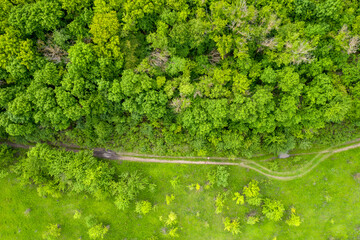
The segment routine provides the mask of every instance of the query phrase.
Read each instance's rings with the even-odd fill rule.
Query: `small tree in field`
[[[248,185],[243,188],[243,193],[246,197],[246,200],[248,204],[255,206],[260,206],[262,200],[261,197],[260,193],[260,189],[258,185],[258,181],[254,180],[252,180]]]
[[[169,235],[170,237],[175,238],[179,237],[179,234],[177,233],[178,227],[176,227],[171,229],[170,228]]]
[[[152,209],[152,204],[148,201],[139,201],[135,203],[137,204],[136,205],[135,212],[140,214],[145,215]]]
[[[227,187],[228,185],[228,178],[230,174],[227,170],[226,167],[222,166],[218,166],[217,168],[216,175],[216,180],[217,186],[222,187]]]
[[[170,194],[172,195],[166,195],[166,204],[169,205],[170,205],[173,200],[175,200],[175,198],[174,194]]]
[[[215,213],[217,214],[221,213],[225,204],[226,196],[227,196],[227,192],[223,193],[218,193],[215,200],[215,204],[216,208]]]
[[[225,217],[227,218],[223,219],[224,226],[224,230],[231,232],[233,235],[237,235],[237,234],[241,233],[240,228],[240,224],[238,218],[237,218],[233,220],[229,219],[231,218]]]
[[[107,233],[109,229],[101,223],[102,224],[98,224],[90,228],[88,232],[90,239],[103,239],[105,234]]]
[[[300,217],[296,215],[296,211],[295,208],[291,208],[291,216],[286,220],[286,224],[288,224],[290,226],[300,226],[301,222],[301,221]]]
[[[77,210],[76,209],[73,217],[75,219],[80,219],[81,217],[81,211]]]
[[[176,189],[178,187],[179,183],[179,177],[177,176],[175,177],[171,180],[170,181],[171,184],[174,189]]]
[[[255,216],[249,216],[246,221],[247,224],[252,225],[253,225],[260,221],[259,217]]]
[[[244,203],[244,196],[239,193],[240,192],[236,192],[234,193],[234,197],[231,199],[237,202],[235,203],[238,205],[243,205]]]
[[[168,214],[168,218],[165,223],[167,226],[171,226],[176,224],[177,222],[177,215],[173,212],[171,211],[169,215]]]
[[[43,239],[49,240],[58,239],[59,236],[60,238],[61,233],[61,229],[59,225],[57,224],[49,224],[47,228],[47,231],[45,232],[44,233],[42,237],[43,237]]]
[[[222,166],[218,166],[216,170],[217,171],[213,170],[207,173],[207,179],[209,183],[207,188],[209,188],[213,187],[215,183],[219,187],[227,187],[228,185],[228,178],[230,174],[229,173],[226,168],[227,167]]]
[[[282,203],[278,200],[274,200],[267,198],[266,198],[262,207],[262,213],[269,219],[275,221],[280,221],[284,213],[285,209]]]

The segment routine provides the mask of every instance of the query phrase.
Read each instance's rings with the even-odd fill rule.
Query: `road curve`
[[[236,160],[241,160],[241,162],[224,162],[226,161],[216,162],[210,160],[223,160],[226,158],[218,158],[214,157],[208,158],[209,161],[182,160],[188,157],[172,157],[149,155],[133,154],[139,157],[128,156],[124,156],[113,151],[102,148],[98,148],[92,149],[94,157],[112,160],[152,163],[184,164],[207,165],[220,165],[237,166],[252,170],[270,178],[281,180],[292,180],[303,176],[311,171],[322,162],[332,155],[341,152],[360,147],[360,142],[354,142],[354,144],[344,147],[332,150],[330,149],[323,151],[313,153],[311,154],[319,153],[315,158],[302,168],[300,172],[297,170],[290,172],[276,172],[269,169],[252,160],[240,158],[236,158]],[[50,144],[50,145],[63,148],[68,151],[79,152],[77,151],[84,150],[81,147],[73,145],[71,146],[67,146],[63,144]],[[36,145],[28,145],[9,142],[0,142],[15,148],[21,148],[28,149]],[[175,160],[158,159],[154,157],[173,158]],[[325,154],[321,158],[317,159],[321,154]],[[144,156],[152,156],[152,158],[142,157]],[[258,168],[251,166],[251,164],[257,166]],[[311,153],[302,153],[306,155]],[[189,157],[191,159],[196,159],[196,157],[193,158]],[[132,153],[125,153],[128,155]]]

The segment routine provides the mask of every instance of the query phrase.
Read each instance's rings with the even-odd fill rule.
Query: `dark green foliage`
[[[22,33],[30,35],[35,32],[41,36],[46,32],[51,30],[55,30],[61,23],[61,17],[64,15],[59,4],[55,1],[37,1],[39,2],[29,4],[21,5],[16,6],[12,8],[9,17],[9,23],[14,26],[20,29]]]
[[[219,187],[227,187],[228,185],[228,178],[230,174],[227,170],[227,168],[223,166],[218,166],[216,169],[209,172],[207,178],[210,185],[211,186],[215,184]]]
[[[11,148],[5,144],[1,144],[0,147],[0,168],[2,169],[8,166],[13,161],[14,153],[12,149],[13,148]]]
[[[230,174],[227,170],[226,167],[222,166],[218,166],[217,168],[216,175],[216,182],[217,186],[222,187],[227,187],[228,185],[228,178]]]
[[[119,176],[115,176],[114,172],[114,168],[110,167],[109,164],[95,159],[90,151],[81,151],[77,153],[54,149],[44,144],[38,144],[27,153],[27,158],[23,159],[17,166],[17,172],[22,183],[27,184],[33,183],[36,184],[39,195],[50,195],[54,197],[60,197],[62,193],[70,192],[81,193],[86,193],[91,195],[98,199],[105,199],[114,196],[116,205],[120,210],[129,207],[130,203],[135,200],[137,195],[148,186],[148,181],[140,174],[136,172],[131,173],[125,172]]]
[[[284,1],[166,1],[82,1],[78,0],[22,1],[1,1],[0,7],[0,134],[4,137],[15,137],[23,141],[49,141],[59,139],[87,146],[111,145],[125,150],[177,155],[199,155],[250,156],[257,152],[264,151],[277,154],[297,147],[306,148],[315,142],[328,142],[348,139],[359,132],[360,120],[359,48],[360,44],[359,4],[353,1],[329,0],[320,1],[306,0]],[[329,132],[330,128],[352,129],[344,133],[337,131]]]
[[[0,147],[0,178],[1,178],[9,174],[9,167],[11,166],[15,159],[14,158],[14,151],[9,147],[5,144],[1,144]]]

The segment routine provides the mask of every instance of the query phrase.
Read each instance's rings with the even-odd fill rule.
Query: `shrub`
[[[207,188],[209,188],[215,184],[215,182],[218,187],[227,187],[228,185],[228,178],[230,174],[228,172],[225,166],[218,166],[216,170],[211,170],[213,171],[208,172],[207,177],[209,184]]]
[[[170,194],[172,195],[166,195],[166,204],[169,205],[170,205],[173,200],[175,200],[175,198],[174,194]]]
[[[228,173],[227,169],[223,166],[219,166],[217,167],[216,176],[216,182],[218,187],[227,187],[228,185],[228,178],[230,174]]]
[[[281,220],[282,217],[284,213],[285,209],[282,203],[278,200],[274,200],[267,198],[266,198],[262,207],[262,213],[270,220],[277,221]]]
[[[175,177],[171,180],[170,181],[171,184],[174,189],[176,189],[178,187],[179,183],[179,177],[177,177],[179,176]]]
[[[255,216],[249,216],[247,219],[246,223],[250,225],[253,225],[260,221],[259,217]]]
[[[176,227],[171,229],[170,228],[169,235],[170,237],[175,238],[179,237],[179,234],[177,233],[178,227]]]
[[[238,205],[240,205],[238,204],[243,205],[245,201],[244,200],[244,196],[239,193],[240,192],[235,192],[234,195],[235,196],[231,199],[237,202],[235,203]]]
[[[256,197],[259,195],[260,188],[258,186],[258,181],[254,180],[252,180],[248,185],[243,188],[243,193],[247,198],[251,198]]]
[[[300,217],[296,215],[293,212],[290,217],[288,217],[290,218],[286,220],[286,224],[288,224],[290,226],[300,226],[301,222],[301,221]]]
[[[209,172],[208,171],[207,178],[208,181],[210,183],[208,184],[209,188],[213,186],[216,182],[216,172],[217,171],[213,170]]]
[[[88,232],[90,239],[103,239],[105,234],[107,233],[109,229],[101,223],[91,227],[88,231]]]
[[[247,199],[247,203],[250,205],[255,206],[260,206],[262,201],[262,198],[258,197],[255,197]]]
[[[173,212],[171,211],[169,215],[168,216],[167,220],[165,222],[166,225],[169,226],[175,225],[177,222],[177,215]]]
[[[216,208],[215,213],[217,214],[221,213],[223,209],[227,194],[228,193],[220,193],[216,196],[215,203]]]
[[[10,147],[5,144],[1,144],[0,147],[0,170],[7,168],[14,159],[14,151]]]
[[[248,204],[255,206],[260,206],[262,200],[261,197],[260,193],[260,189],[258,185],[258,181],[254,180],[252,180],[248,185],[243,188],[243,193],[246,197],[246,200]]]
[[[288,224],[290,226],[300,226],[301,222],[301,221],[300,217],[296,215],[296,211],[295,208],[291,208],[291,216],[286,220],[286,224]]]
[[[136,205],[135,212],[140,214],[145,215],[152,209],[152,204],[148,201],[139,201],[135,203],[137,204]]]
[[[75,212],[73,218],[76,219],[80,219],[81,217],[81,212],[79,210],[75,210]]]
[[[8,169],[11,164],[12,161],[14,161],[14,153],[12,149],[6,145],[5,144],[1,144],[0,147],[0,179],[6,177],[9,173]]]
[[[92,152],[88,151],[80,151],[76,153],[69,151],[61,150],[53,148],[45,144],[38,144],[27,152],[27,158],[22,159],[17,165],[17,169],[21,183],[25,185],[33,183],[37,185],[38,193],[42,196],[49,195],[55,197],[60,197],[63,192],[83,193],[91,195],[98,199],[106,199],[112,195],[115,199],[115,205],[122,210],[126,209],[139,193],[145,189],[148,185],[148,179],[137,172],[122,172],[115,177],[115,169],[105,162],[95,158]]]
[[[241,233],[240,228],[240,224],[238,219],[230,220],[230,218],[226,217],[227,218],[223,219],[224,226],[224,230],[231,232],[233,235],[237,235],[237,234]]]
[[[57,224],[49,224],[47,227],[47,231],[43,233],[42,237],[44,237],[42,238],[48,240],[57,239],[59,236],[60,238],[61,233],[61,229],[59,225]]]

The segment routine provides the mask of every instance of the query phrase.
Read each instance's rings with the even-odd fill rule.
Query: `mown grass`
[[[42,198],[37,195],[36,190],[33,186],[20,187],[14,178],[10,177],[0,180],[0,239],[40,239],[48,224],[53,223],[60,224],[62,229],[61,239],[88,239],[85,217],[93,214],[98,220],[106,225],[110,224],[110,230],[104,239],[147,239],[155,235],[160,239],[167,239],[162,232],[167,230],[163,221],[171,211],[175,212],[179,219],[179,239],[275,239],[279,240],[298,239],[360,239],[360,184],[352,177],[355,173],[360,172],[360,149],[354,149],[336,154],[323,162],[310,173],[299,179],[288,181],[271,180],[254,172],[235,166],[228,167],[230,174],[228,189],[216,187],[206,190],[205,186],[207,172],[217,167],[205,165],[188,165],[124,162],[120,164],[112,162],[118,171],[139,170],[149,177],[157,186],[157,191],[153,194],[145,192],[139,196],[139,200],[149,200],[155,205],[154,210],[144,216],[134,213],[134,205],[127,211],[117,210],[111,200],[99,201],[83,195],[65,196],[59,199],[47,198]],[[235,205],[231,198],[233,192],[241,190],[251,179],[257,179],[260,183],[261,193],[267,197],[282,200],[287,210],[285,218],[288,216],[290,207],[294,207],[304,222],[298,227],[290,227],[286,225],[284,220],[276,223],[263,219],[254,226],[246,225],[245,216],[251,211],[261,212],[260,208]],[[224,231],[222,222],[222,218],[227,216],[232,218],[237,217],[241,218],[242,233],[236,236]],[[230,191],[224,210],[221,214],[215,214],[214,198],[216,194],[226,190]],[[187,186],[193,183],[199,183],[202,187],[200,191],[189,190]],[[175,199],[170,205],[166,205],[165,198],[166,194],[175,194]],[[74,212],[77,208],[83,213],[80,219],[73,219]],[[176,177],[180,180],[177,187],[173,188],[169,181]],[[28,208],[32,208],[29,216],[25,216],[24,211]]]

